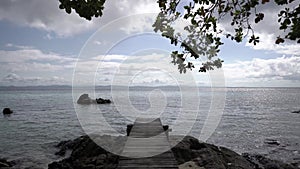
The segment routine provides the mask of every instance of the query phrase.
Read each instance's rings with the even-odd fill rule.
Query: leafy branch
[[[266,5],[271,0],[194,0],[184,6],[184,13],[177,10],[181,0],[158,0],[157,3],[161,10],[153,26],[155,32],[160,32],[162,36],[168,38],[171,44],[180,47],[182,51],[173,51],[171,54],[173,64],[178,65],[179,72],[185,73],[187,69],[192,69],[196,67],[191,60],[195,59],[200,59],[200,56],[206,56],[206,61],[202,62],[202,65],[199,69],[200,72],[205,72],[222,66],[222,60],[216,58],[220,50],[219,48],[223,43],[220,38],[224,36],[238,43],[242,42],[245,38],[250,37],[248,42],[256,45],[261,40],[256,35],[251,24],[257,24],[263,20],[265,16],[265,14],[256,10],[259,5]],[[295,0],[273,0],[279,6],[283,6],[283,8],[278,14],[278,22],[280,25],[279,29],[287,34],[283,37],[278,36],[275,42],[277,44],[284,43],[286,39],[300,43],[300,4],[295,5],[293,8],[286,7],[295,2]],[[65,10],[69,15],[73,10],[81,17],[90,20],[94,17],[101,17],[103,14],[105,0],[59,0],[60,3],[59,8]],[[224,32],[220,27],[220,22],[225,18],[230,19],[230,25],[234,31],[232,32]],[[190,24],[184,27],[184,32],[179,32],[174,28],[174,24],[182,18]]]

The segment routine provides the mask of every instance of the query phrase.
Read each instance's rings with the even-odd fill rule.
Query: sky
[[[65,85],[102,85],[113,84],[136,85],[176,85],[181,84],[207,86],[211,85],[233,87],[300,87],[300,46],[294,42],[289,42],[279,45],[274,44],[275,38],[283,33],[277,30],[278,26],[276,17],[279,8],[271,2],[259,8],[265,13],[265,20],[253,27],[262,40],[258,45],[254,46],[244,41],[238,44],[222,37],[224,44],[218,57],[224,60],[223,69],[208,73],[200,73],[196,70],[183,74],[179,74],[176,66],[169,64],[172,60],[169,54],[175,47],[169,44],[168,40],[153,32],[152,24],[159,9],[155,0],[110,0],[106,2],[103,16],[89,21],[81,18],[73,12],[69,15],[58,8],[59,0],[0,0],[0,7],[0,82],[0,86]],[[226,17],[218,24],[226,30],[230,31]],[[196,66],[200,66],[200,61],[196,61]]]

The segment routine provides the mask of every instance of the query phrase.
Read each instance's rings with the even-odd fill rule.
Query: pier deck
[[[167,135],[164,130],[160,119],[159,118],[149,122],[149,119],[137,119],[134,124],[131,130],[130,134],[123,150],[122,155],[119,162],[119,169],[134,169],[151,168],[160,169],[158,168],[178,169],[178,166],[173,154],[170,149],[170,145],[168,140]]]

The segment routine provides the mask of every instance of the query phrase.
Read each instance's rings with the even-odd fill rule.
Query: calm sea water
[[[275,159],[279,159],[288,162],[300,162],[300,114],[293,114],[292,111],[300,110],[300,88],[231,88],[223,89],[217,89],[216,96],[226,94],[225,106],[221,120],[213,134],[207,141],[212,143],[230,148],[240,153],[246,152],[263,154]],[[43,89],[25,88],[16,90],[0,89],[0,108],[9,107],[14,110],[13,114],[9,116],[0,115],[0,158],[4,157],[17,162],[16,168],[47,168],[47,164],[60,158],[54,155],[57,150],[54,145],[63,140],[73,139],[84,134],[88,130],[82,128],[75,111],[72,96],[72,90],[58,87]],[[160,104],[160,99],[165,100],[164,109],[158,114],[162,119],[164,124],[168,124],[174,129],[171,133],[178,134],[188,134],[198,137],[208,114],[212,102],[211,98],[212,94],[211,89],[207,88],[202,88],[198,89],[200,99],[199,110],[196,114],[192,111],[190,118],[186,118],[181,125],[177,125],[177,121],[180,116],[180,110],[185,106],[193,107],[199,103],[196,99],[187,97],[196,91],[192,90],[183,93],[174,87],[153,88],[137,87],[129,89],[129,99],[131,104],[136,110],[144,113],[157,103],[156,98]],[[131,123],[134,118],[124,118],[122,110],[126,111],[128,109],[117,107],[113,104],[107,105],[100,105],[80,106],[75,104],[76,109],[88,112],[97,111],[95,117],[101,115],[112,128],[107,128],[95,118],[91,122],[89,129],[101,128],[103,133],[110,134],[112,129],[119,134],[125,134],[126,128],[126,124]],[[111,91],[109,87],[97,88],[95,97],[111,98]],[[265,139],[273,139],[280,142],[279,146],[266,144]],[[127,91],[121,90],[117,92],[120,96],[125,95]],[[191,130],[184,127],[186,126],[194,126]],[[222,106],[218,109],[222,112]],[[86,91],[93,97],[94,95]],[[161,111],[160,105],[157,105]]]

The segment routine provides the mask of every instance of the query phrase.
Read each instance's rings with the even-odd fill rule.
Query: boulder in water
[[[97,100],[96,98],[96,102],[99,104],[107,104],[111,103],[111,100],[107,99],[98,98]]]
[[[280,145],[280,142],[278,140],[272,139],[267,139],[263,142],[266,144],[272,145],[276,145],[276,146]]]
[[[82,94],[77,101],[78,104],[91,104],[95,103],[100,104],[107,104],[111,103],[111,100],[107,99],[103,99],[101,98],[95,99],[95,100],[90,98],[88,94]]]
[[[0,168],[9,168],[13,166],[14,164],[14,162],[10,162],[5,159],[1,158],[0,159]]]
[[[9,108],[4,108],[3,110],[3,114],[8,115],[8,114],[12,114],[14,112]]]
[[[89,94],[82,94],[77,101],[78,104],[91,104],[95,102],[87,95]]]

